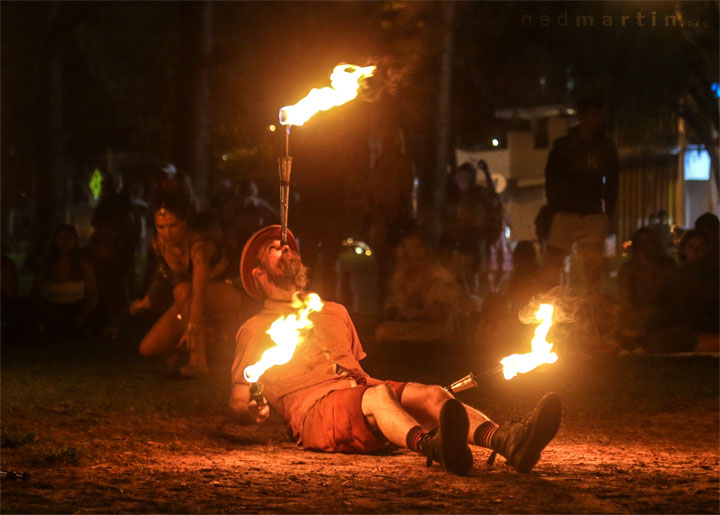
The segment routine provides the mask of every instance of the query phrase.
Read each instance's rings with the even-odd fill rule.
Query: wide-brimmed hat
[[[281,235],[282,229],[280,225],[272,225],[263,228],[252,235],[245,244],[242,251],[239,268],[242,284],[247,293],[252,297],[259,300],[263,300],[263,296],[262,292],[258,287],[253,277],[252,272],[258,253],[267,241],[281,239]],[[295,237],[289,229],[287,231],[287,245],[296,252],[298,252],[298,246]]]

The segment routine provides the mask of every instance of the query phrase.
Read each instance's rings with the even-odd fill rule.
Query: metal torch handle
[[[288,211],[289,205],[290,174],[291,176],[292,157],[288,156],[278,158],[280,185],[280,202],[281,228],[281,240],[283,244],[287,244]]]
[[[251,400],[255,400],[259,407],[267,404],[267,400],[265,398],[263,394],[264,392],[264,388],[262,384],[257,382],[251,384],[249,389],[250,389]]]

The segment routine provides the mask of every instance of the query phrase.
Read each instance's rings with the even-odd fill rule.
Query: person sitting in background
[[[156,227],[156,234],[151,241],[157,260],[157,268],[150,288],[145,297],[132,303],[130,307],[131,314],[151,308],[155,291],[162,290],[162,283],[169,283],[172,288],[174,302],[152,327],[141,342],[140,353],[145,356],[167,356],[169,365],[176,366],[181,375],[194,375],[208,373],[206,346],[207,329],[216,328],[218,337],[235,330],[240,322],[242,302],[239,292],[233,287],[231,278],[233,273],[224,254],[222,244],[218,239],[217,226],[207,223],[203,226],[192,225],[189,221],[191,209],[189,201],[177,184],[172,181],[167,181],[160,184],[151,205]],[[182,355],[183,349],[190,355]]]
[[[128,312],[128,301],[125,281],[118,277],[118,270],[123,266],[120,262],[119,243],[117,233],[105,227],[99,227],[93,231],[88,243],[89,257],[92,262],[96,277],[98,293],[98,303],[96,315],[92,325],[105,337],[111,339],[117,339],[120,327]]]
[[[387,321],[379,325],[376,332],[377,341],[410,341],[414,342],[433,341],[456,342],[462,337],[465,323],[472,311],[472,304],[461,285],[447,268],[439,262],[432,249],[421,235],[413,234],[403,239],[397,249],[396,265],[391,281],[390,295],[386,303]]]
[[[648,227],[642,227],[636,231],[632,239],[631,254],[630,260],[621,265],[618,275],[618,284],[620,307],[620,326],[619,337],[625,346],[632,347],[642,346],[642,338],[647,336],[648,323],[653,316],[656,305],[656,298],[664,282],[676,269],[675,263],[665,252],[657,233]]]
[[[81,333],[86,329],[89,315],[96,305],[98,297],[95,275],[91,263],[80,254],[79,238],[75,228],[68,224],[60,224],[53,233],[50,247],[45,259],[41,264],[35,276],[31,292],[35,308],[38,312],[42,330],[49,335],[60,335],[64,336]]]
[[[720,352],[720,346],[720,289],[720,221],[715,214],[707,212],[697,218],[694,225],[696,230],[700,230],[705,234],[708,244],[702,267],[706,271],[705,275],[707,292],[706,296],[709,301],[705,307],[704,323],[702,323],[703,331],[699,335],[699,341],[695,349],[700,352]]]
[[[468,290],[472,293],[479,293],[480,284],[489,285],[488,268],[489,250],[498,240],[502,227],[502,205],[498,196],[486,165],[481,160],[486,186],[482,187],[477,185],[477,170],[474,165],[468,162],[462,164],[453,174],[447,188],[447,205],[443,222],[444,232],[442,236],[441,247],[445,253],[449,253],[459,262],[457,267]]]
[[[720,266],[719,244],[720,238],[720,221],[714,213],[707,212],[697,218],[694,224],[694,228],[704,233],[708,242],[708,249],[706,256],[706,260],[711,264],[717,267]]]
[[[668,213],[664,210],[660,210],[649,216],[649,227],[654,231],[655,231],[660,241],[662,247],[669,255],[673,249],[673,242],[672,231],[669,223],[668,222]]]
[[[656,313],[649,323],[650,335],[649,346],[651,350],[663,352],[686,352],[694,350],[707,350],[717,352],[720,310],[718,287],[719,276],[717,262],[711,262],[708,258],[711,246],[707,233],[696,229],[685,232],[681,240],[678,252],[681,264],[679,269],[666,278],[655,299]]]
[[[707,235],[702,231],[694,229],[683,234],[678,247],[678,257],[681,264],[694,263],[703,262],[709,254],[709,243]]]
[[[135,250],[139,240],[139,235],[141,227],[139,221],[135,218],[128,190],[124,186],[123,177],[119,174],[112,173],[107,175],[98,204],[93,214],[92,225],[96,233],[110,233],[115,244],[106,261],[96,263],[112,270],[113,289],[122,297],[117,301],[127,304],[133,280]],[[105,234],[100,238],[106,238]],[[96,267],[96,273],[100,270]]]

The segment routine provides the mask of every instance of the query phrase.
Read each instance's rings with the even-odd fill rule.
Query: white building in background
[[[617,241],[621,242],[630,238],[637,228],[647,224],[650,216],[661,210],[669,214],[669,222],[682,227],[691,227],[698,216],[707,211],[720,215],[717,185],[710,171],[709,153],[700,146],[684,142],[684,131],[680,129],[677,144],[671,145],[654,143],[651,138],[641,146],[629,144],[619,145],[620,175],[618,203],[616,217]],[[544,173],[548,155],[553,141],[567,133],[574,110],[564,105],[551,105],[522,109],[510,109],[495,111],[496,118],[526,125],[526,130],[508,130],[504,147],[496,150],[476,151],[456,148],[457,165],[469,161],[476,165],[479,160],[485,160],[499,192],[505,191],[505,212],[511,231],[510,240],[536,240],[534,221],[540,209],[546,202]],[[607,243],[609,253],[617,243],[614,238]],[[617,142],[617,135],[610,134],[611,139]],[[672,124],[679,124],[676,118]],[[478,181],[484,178],[479,174]]]

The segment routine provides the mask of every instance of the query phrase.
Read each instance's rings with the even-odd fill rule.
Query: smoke
[[[373,76],[362,83],[360,99],[365,102],[372,103],[377,101],[385,95],[396,96],[407,77],[411,75],[416,65],[410,60],[403,61],[391,57],[386,56],[382,57],[369,57],[363,60],[362,66],[376,65]]]
[[[541,304],[552,304],[554,308],[553,315],[554,322],[561,323],[571,323],[577,321],[580,317],[586,302],[584,298],[567,295],[563,286],[557,286],[545,292],[535,295],[526,306],[521,309],[518,314],[519,320],[524,324],[537,324],[537,320],[535,315]]]

